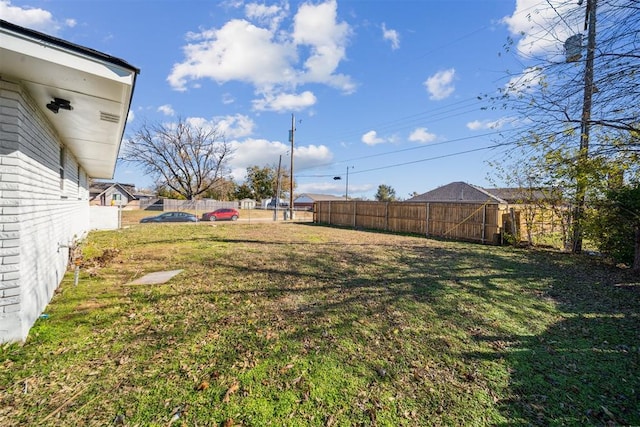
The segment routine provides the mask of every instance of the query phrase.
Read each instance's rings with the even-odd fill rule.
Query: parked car
[[[142,218],[139,223],[145,223],[168,222],[197,222],[197,217],[191,213],[183,212],[166,212],[156,216]]]
[[[235,221],[240,217],[239,213],[236,209],[230,208],[222,208],[216,210],[212,212],[204,213],[202,216],[202,220],[205,221],[230,220]]]

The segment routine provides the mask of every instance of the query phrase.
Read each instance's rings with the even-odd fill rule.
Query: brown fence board
[[[416,234],[487,243],[498,243],[497,237],[501,232],[501,218],[500,211],[505,209],[497,204],[481,203],[393,202],[347,201],[332,201],[330,202],[316,202],[314,206],[314,222],[340,226]]]

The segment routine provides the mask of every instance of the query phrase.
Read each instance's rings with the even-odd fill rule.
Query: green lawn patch
[[[48,317],[38,320],[25,343],[5,345],[0,349],[0,425],[24,425],[353,426],[482,425],[640,425],[640,285],[628,272],[590,258],[559,253],[430,240],[424,238],[330,228],[298,223],[259,223],[255,224],[137,225],[114,232],[93,232],[83,246],[85,257],[77,287],[70,271],[46,311]],[[130,285],[132,281],[154,271],[184,269],[166,284]]]

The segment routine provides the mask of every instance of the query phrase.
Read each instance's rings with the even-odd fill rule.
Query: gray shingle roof
[[[495,203],[506,203],[506,201],[482,188],[463,182],[453,182],[407,200],[409,202],[476,202],[484,203],[488,201]]]

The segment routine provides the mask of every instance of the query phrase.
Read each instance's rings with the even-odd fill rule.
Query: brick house
[[[0,342],[24,340],[29,330],[47,305],[65,273],[69,261],[69,247],[86,235],[90,227],[89,178],[112,179],[139,70],[124,61],[103,53],[0,20],[0,277]]]

